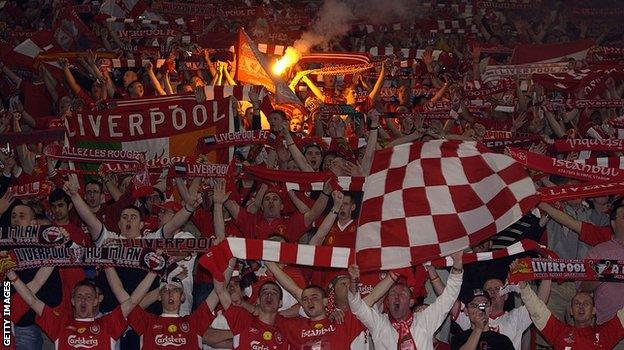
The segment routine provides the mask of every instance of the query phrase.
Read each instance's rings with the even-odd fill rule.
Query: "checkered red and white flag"
[[[504,229],[518,220],[539,202],[534,185],[522,165],[506,155],[494,153],[479,143],[436,140],[402,145],[376,152],[371,173],[366,179],[356,242],[357,262],[363,270],[402,268],[423,263],[469,247]]]

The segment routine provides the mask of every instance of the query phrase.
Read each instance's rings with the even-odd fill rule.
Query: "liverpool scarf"
[[[530,169],[539,170],[547,173],[554,174],[581,180],[590,181],[601,180],[599,181],[613,180],[623,177],[624,171],[616,168],[607,168],[594,165],[584,164],[553,158],[518,148],[507,147],[507,151],[510,156]]]
[[[563,280],[586,281],[624,282],[624,261],[620,260],[592,259],[555,259],[533,258],[525,258],[520,260],[516,268],[510,271],[508,279],[509,283],[538,279],[550,279]]]

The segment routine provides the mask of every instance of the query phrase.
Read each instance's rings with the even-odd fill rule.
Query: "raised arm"
[[[368,96],[371,100],[375,100],[379,92],[384,80],[386,72],[386,63],[385,61],[383,65],[382,63],[381,69],[377,78],[376,82]]]
[[[317,246],[322,244],[334,223],[336,219],[342,203],[344,196],[339,190],[332,191],[333,206],[329,213],[326,216],[314,235],[307,244]]]
[[[323,92],[306,76],[305,76],[300,80],[302,81],[307,85],[316,97],[322,101],[325,101],[325,96]]]
[[[104,228],[102,223],[95,215],[91,210],[87,204],[83,199],[78,192],[78,186],[72,181],[67,181],[64,185],[63,189],[70,197],[72,201],[73,205],[77,212],[80,217],[87,226],[90,234],[94,243],[98,239]]]
[[[367,139],[367,143],[361,165],[364,175],[368,175],[372,166],[372,163],[377,144],[378,135],[380,126],[379,125],[379,112],[373,109],[367,115],[371,121],[371,125]]]
[[[163,225],[163,234],[165,238],[172,238],[176,231],[186,223],[199,205],[201,205],[202,201],[202,196],[198,193],[192,193],[189,198],[189,202],[185,202],[182,209],[177,212],[171,220]]]
[[[295,143],[289,130],[289,125],[288,121],[283,121],[281,128],[281,133],[283,136],[287,146],[288,150],[291,154],[297,166],[301,171],[306,172],[314,172],[314,170],[298,147]]]
[[[269,262],[265,262],[266,266],[273,274],[281,286],[293,296],[301,303],[301,296],[303,290],[297,285],[293,279],[289,276],[279,267],[277,263],[273,262]]]
[[[13,285],[15,289],[30,308],[34,310],[37,315],[41,316],[43,312],[45,305],[28,287],[17,275],[13,270],[9,270],[6,275],[9,280]]]
[[[329,197],[331,193],[331,186],[328,181],[325,181],[323,189],[321,194],[315,202],[311,209],[308,212],[304,213],[304,222],[306,227],[308,227],[322,214],[324,210],[327,205]]]
[[[560,210],[555,208],[547,203],[543,202],[538,205],[539,209],[543,210],[547,214],[554,220],[561,225],[566,227],[580,234],[582,226],[582,222],[576,219],[564,212]]]
[[[153,66],[152,62],[148,62],[145,67],[147,73],[151,83],[154,88],[158,94],[162,96],[167,94],[160,83],[153,70]]]
[[[218,241],[220,241],[225,238],[225,223],[223,215],[223,205],[228,199],[230,192],[225,192],[225,179],[218,179],[215,184],[213,193],[213,215],[214,233]]]
[[[71,72],[69,63],[67,59],[66,58],[62,58],[58,60],[58,62],[61,66],[67,83],[74,94],[79,94],[82,89],[75,79],[72,72]]]

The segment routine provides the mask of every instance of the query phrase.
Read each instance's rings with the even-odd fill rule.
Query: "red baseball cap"
[[[159,204],[155,204],[155,206],[161,209],[170,210],[174,212],[174,213],[179,211],[183,208],[181,204],[175,201],[171,201],[171,200]]]

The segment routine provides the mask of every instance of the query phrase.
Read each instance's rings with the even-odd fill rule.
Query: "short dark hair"
[[[139,217],[141,221],[143,218],[143,214],[140,209],[140,208],[134,205],[128,205],[124,207],[123,207],[121,211],[120,210],[120,215],[124,210],[129,209],[135,210],[139,213]]]
[[[274,281],[270,280],[261,284],[260,288],[258,290],[260,294],[260,292],[264,286],[269,285],[273,285],[276,287],[277,287],[279,294],[279,298],[281,301],[283,297],[283,293],[282,289],[279,284]]]
[[[93,184],[99,187],[100,191],[103,191],[103,186],[102,182],[101,182],[97,180],[89,180],[85,185],[85,189],[87,185],[92,184]]]
[[[302,290],[302,295],[307,290],[311,289],[315,289],[320,291],[323,298],[326,298],[326,293],[325,289],[318,285],[312,284],[311,284],[307,286]]]
[[[48,198],[48,201],[50,204],[57,201],[62,200],[66,202],[68,204],[72,203],[71,198],[61,189],[59,188],[55,188],[50,194]]]
[[[76,283],[72,290],[72,297],[75,293],[78,287],[85,286],[92,288],[97,297],[99,288],[96,283],[92,279],[86,278]]]
[[[611,207],[610,215],[609,216],[610,220],[615,220],[617,214],[617,210],[622,207],[624,207],[624,197],[620,197],[614,201],[611,206]]]

